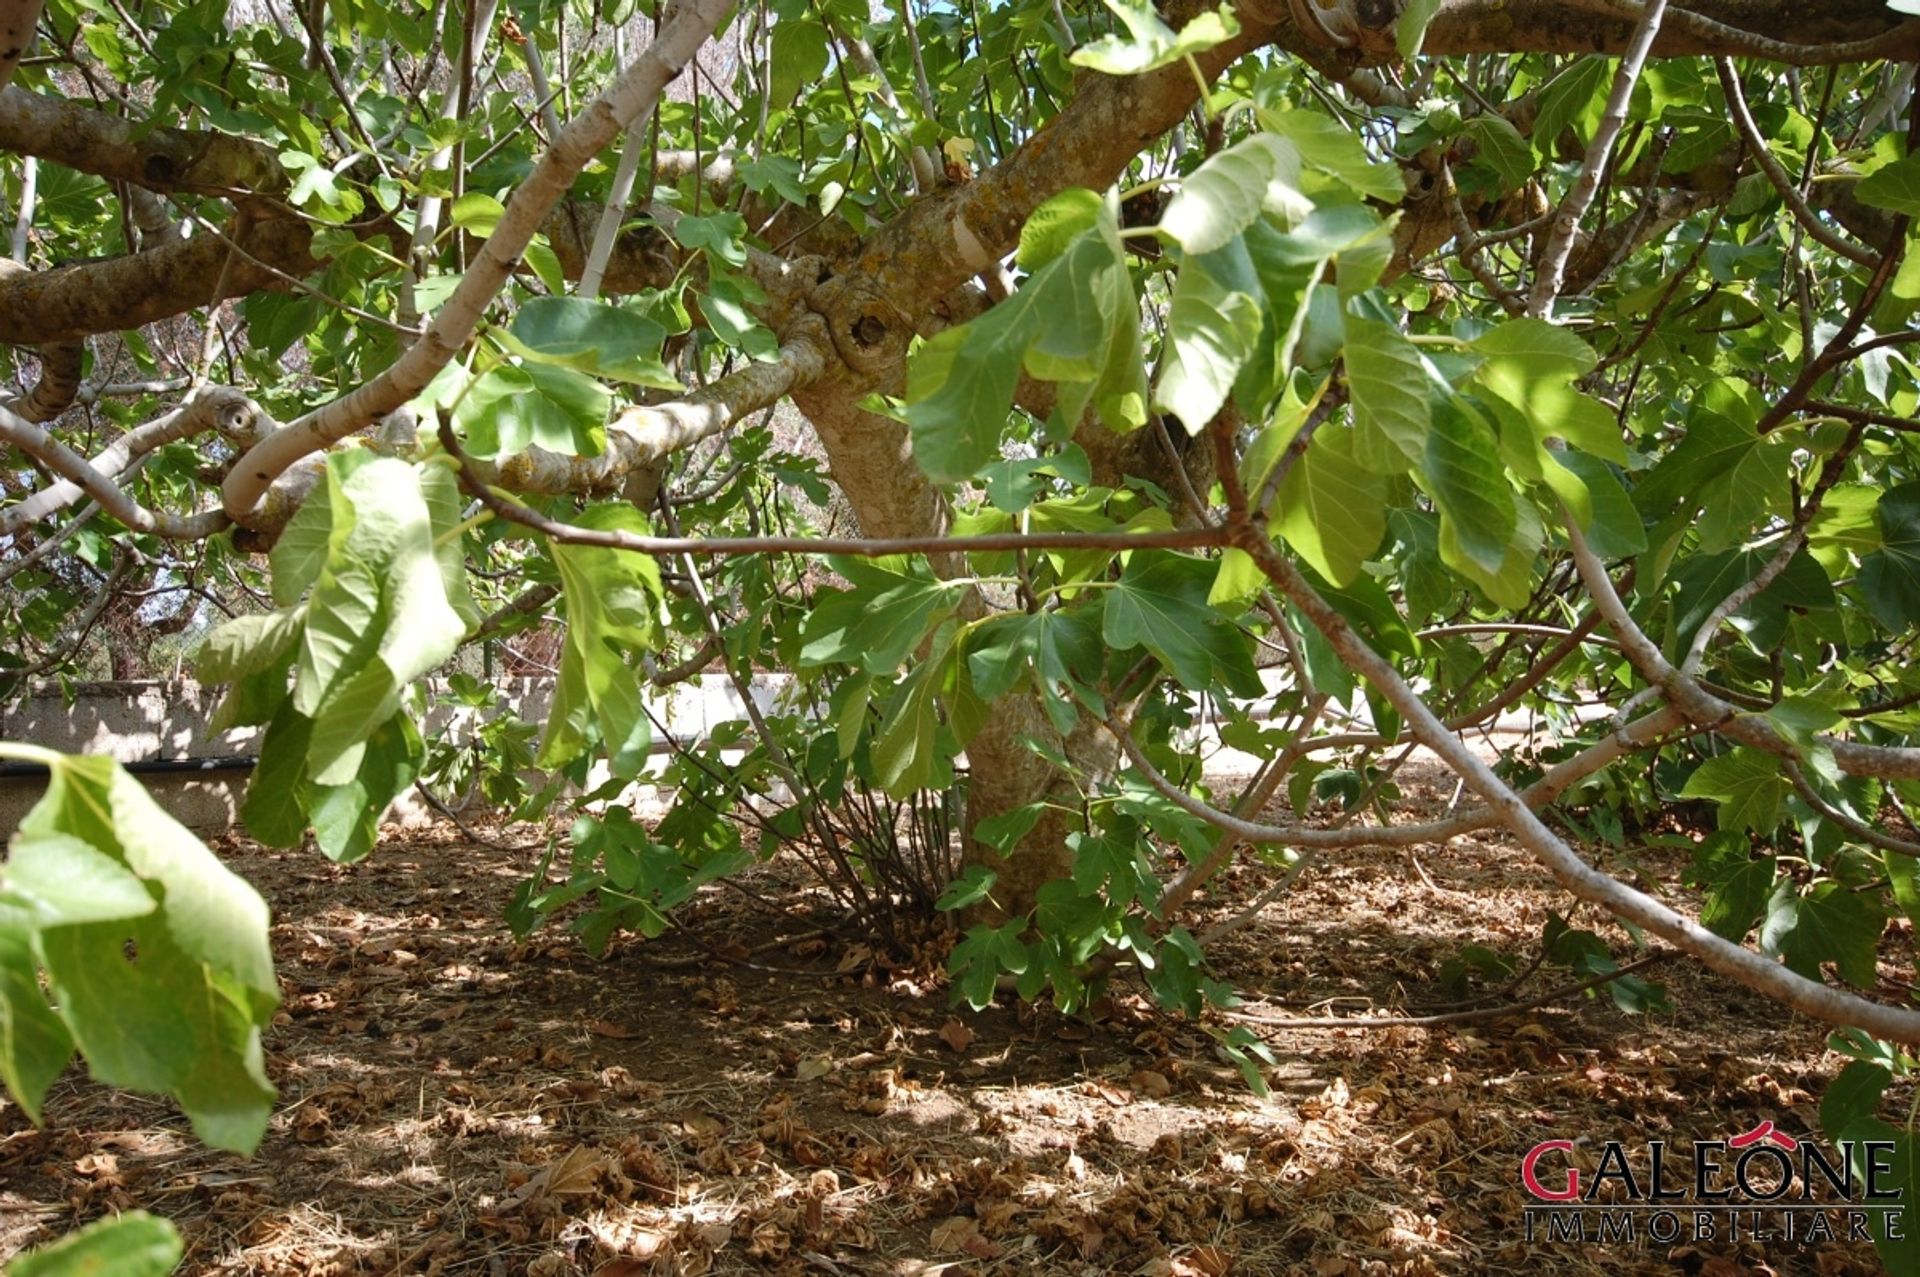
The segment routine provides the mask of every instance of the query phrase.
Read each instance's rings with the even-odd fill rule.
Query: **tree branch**
[[[1473,751],[1449,731],[1392,666],[1369,647],[1345,620],[1277,550],[1265,534],[1245,521],[1234,523],[1235,544],[1247,552],[1281,591],[1320,630],[1343,663],[1367,679],[1397,709],[1416,735],[1497,812],[1501,823],[1573,894],[1657,935],[1717,971],[1800,1012],[1831,1024],[1859,1027],[1872,1034],[1908,1044],[1920,1043],[1920,1012],[1887,1006],[1798,975],[1783,965],[1710,932],[1694,920],[1587,864],[1522,801]]]
[[[1177,529],[1131,533],[1013,533],[952,537],[849,538],[776,536],[724,538],[661,537],[587,528],[558,521],[511,501],[485,483],[472,460],[462,452],[449,424],[443,422],[438,433],[442,445],[458,462],[464,488],[497,515],[564,544],[588,545],[652,555],[731,556],[774,553],[882,557],[891,555],[1034,550],[1102,549],[1117,551],[1144,548],[1193,548],[1225,544],[1225,535],[1222,529]]]
[[[20,62],[32,44],[38,19],[42,8],[42,0],[0,0],[0,91],[7,87]]]
[[[1920,858],[1920,844],[1887,834],[1855,818],[1829,802],[1814,789],[1801,766],[1795,760],[1783,760],[1783,771],[1802,800],[1823,818],[1833,822],[1864,843],[1896,854]]]
[[[117,484],[40,427],[0,407],[0,443],[14,445],[56,473],[68,479],[128,528],[177,540],[199,540],[218,531],[230,522],[218,508],[190,516],[147,510],[127,496]]]
[[[180,407],[129,431],[86,463],[101,476],[112,480],[129,472],[157,447],[213,429],[239,446],[247,446],[275,427],[270,418],[241,392],[221,387],[206,387],[189,396]],[[69,477],[42,489],[0,512],[0,536],[10,536],[30,524],[66,508],[89,493],[83,484]]]
[[[816,315],[783,345],[777,362],[752,363],[674,402],[626,408],[608,427],[606,448],[594,457],[568,456],[535,446],[492,463],[476,462],[473,468],[483,481],[519,492],[553,494],[604,490],[634,471],[725,430],[742,419],[773,404],[796,387],[810,383],[825,367],[828,342],[821,322]]]
[[[1575,519],[1568,515],[1565,530],[1576,568],[1598,611],[1621,642],[1622,649],[1640,676],[1692,724],[1783,758],[1797,759],[1800,751],[1759,714],[1745,714],[1672,665],[1631,616],[1601,562],[1586,541]],[[1817,744],[1829,750],[1840,769],[1852,774],[1889,779],[1920,779],[1920,749],[1865,744],[1825,735],[1814,738]]]
[[[81,388],[87,347],[81,341],[48,343],[38,349],[40,367],[33,386],[18,398],[0,398],[0,404],[29,421],[39,424],[54,420],[73,404]],[[10,272],[5,269],[16,265],[9,260],[0,258],[0,276]]]
[[[0,91],[0,149],[53,162],[79,171],[157,191],[240,196],[270,196],[285,193],[291,182],[273,149],[256,141],[217,132],[148,125],[145,121],[122,119],[77,103],[10,86]]]
[[[1190,814],[1246,842],[1329,850],[1369,846],[1403,847],[1439,843],[1501,823],[1499,809],[1489,806],[1469,808],[1437,820],[1390,826],[1366,826],[1326,829],[1297,824],[1271,825],[1250,820],[1239,814],[1222,811],[1192,796],[1155,768],[1121,723],[1108,723],[1129,759],[1151,787]],[[1548,806],[1579,781],[1598,772],[1629,752],[1664,736],[1685,722],[1677,712],[1664,708],[1639,719],[1557,765],[1518,795],[1520,802],[1533,811]]]
[[[1771,152],[1751,115],[1736,72],[1729,59],[1723,57],[1713,60],[1732,118],[1748,153],[1752,155],[1799,225],[1814,239],[1836,253],[1871,269],[1879,266],[1880,256],[1830,228],[1810,208],[1791,178]]]
[[[168,241],[141,252],[0,278],[0,344],[30,346],[124,331],[263,290],[287,291],[327,263],[312,256],[312,229],[304,220],[249,220],[228,230]],[[632,228],[616,240],[602,287],[606,293],[627,293],[669,285],[679,268],[670,241],[654,227]],[[578,229],[598,216],[599,206],[568,200],[555,209],[541,225],[567,278],[579,278],[588,252]],[[387,233],[384,224],[360,228],[371,237]],[[232,246],[241,250],[229,271],[222,272]],[[324,303],[335,304],[327,295],[315,293]]]
[[[1580,172],[1553,217],[1551,234],[1541,258],[1526,308],[1528,316],[1550,319],[1579,226],[1592,201],[1626,117],[1634,87],[1643,64],[1659,31],[1667,0],[1652,0],[1645,6],[1631,42],[1618,66],[1604,111],[1588,147]]]
[[[638,116],[647,112],[730,9],[732,0],[688,0],[662,28],[651,46],[554,140],[526,181],[515,191],[475,261],[421,338],[380,376],[301,418],[254,447],[233,467],[223,488],[224,509],[240,522],[249,516],[275,477],[300,457],[320,451],[414,398],[471,337],[489,304],[517,268],[521,255],[577,173]]]
[[[1875,59],[1912,60],[1920,48],[1920,23],[1910,22],[1875,0],[1839,0],[1813,7],[1787,0],[1701,0],[1684,9],[1672,9],[1651,52],[1656,57],[1751,55],[1790,65],[1811,66]],[[1494,52],[1625,53],[1632,41],[1635,24],[1646,8],[1629,0],[1600,0],[1584,6],[1560,0],[1446,0],[1428,28],[1422,49],[1431,56]]]

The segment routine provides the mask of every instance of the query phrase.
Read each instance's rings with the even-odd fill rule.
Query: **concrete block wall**
[[[236,827],[250,772],[248,757],[257,753],[263,729],[254,726],[216,734],[207,727],[222,691],[183,681],[74,684],[68,693],[52,684],[0,705],[0,739],[38,744],[70,753],[106,753],[125,763],[201,760],[201,769],[141,773],[141,779],[176,819],[201,832],[223,832]],[[696,744],[718,726],[747,718],[741,694],[724,674],[709,673],[647,695],[654,715],[677,741]],[[549,677],[501,679],[497,684],[499,703],[530,723],[543,724],[550,713],[554,685]],[[0,773],[0,839],[11,832],[44,788],[41,778]],[[753,677],[747,689],[763,713],[787,712],[795,684],[788,674],[764,674]],[[1221,747],[1210,725],[1197,729],[1209,748],[1208,771],[1235,775],[1253,770],[1260,760]],[[645,816],[661,813],[673,797],[643,779],[615,800]],[[441,703],[431,713],[424,727],[430,738],[468,730],[471,711]],[[395,803],[387,818],[405,825],[430,823],[437,813],[411,791]],[[1538,726],[1529,714],[1509,712],[1487,728],[1496,733],[1529,732]],[[1338,726],[1369,730],[1365,702],[1356,697],[1356,717]],[[1284,675],[1269,669],[1261,677],[1276,691]],[[671,748],[666,740],[655,740],[656,767]],[[596,787],[606,778],[601,770],[589,782]]]
[[[52,683],[0,705],[0,740],[32,743],[64,752],[106,754],[126,764],[160,761],[201,764],[193,770],[143,771],[139,778],[171,814],[197,832],[216,833],[235,828],[263,728],[248,727],[217,734],[208,727],[223,691],[182,681],[78,683],[65,690]],[[743,699],[725,675],[707,674],[650,695],[652,711],[678,741],[697,742],[717,725],[746,718]],[[506,678],[497,684],[500,704],[531,723],[543,724],[551,709],[553,686],[550,678]],[[11,833],[45,787],[41,777],[0,774],[0,839]],[[748,689],[762,712],[779,712],[793,682],[787,675],[764,675],[751,682]],[[418,795],[409,792],[394,804],[386,819],[405,825],[429,823],[436,815]],[[423,725],[428,736],[464,730],[466,710],[441,703]],[[664,805],[654,786],[641,784],[622,799],[645,809]],[[656,757],[669,750],[667,741],[655,741]]]

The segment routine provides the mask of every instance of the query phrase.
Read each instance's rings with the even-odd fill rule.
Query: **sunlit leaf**
[[[1208,50],[1238,34],[1240,26],[1227,8],[1202,11],[1176,33],[1163,22],[1147,0],[1104,0],[1109,10],[1128,28],[1126,37],[1116,33],[1091,42],[1071,54],[1072,63],[1111,75],[1136,75]]]

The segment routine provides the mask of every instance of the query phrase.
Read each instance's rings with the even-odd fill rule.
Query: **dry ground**
[[[1865,1246],[1575,1247],[1525,1241],[1517,1164],[1539,1139],[1724,1138],[1768,1117],[1794,1133],[1814,1132],[1818,1098],[1839,1064],[1817,1025],[1785,1021],[1755,997],[1682,963],[1659,969],[1678,1002],[1674,1017],[1643,1022],[1586,997],[1485,1026],[1274,1031],[1273,1097],[1255,1100],[1197,1027],[1157,1014],[1124,977],[1091,1022],[1009,1007],[953,1017],[933,949],[902,959],[820,930],[821,913],[768,916],[736,893],[712,889],[688,919],[721,954],[702,953],[682,938],[622,942],[596,962],[556,929],[516,944],[499,918],[531,855],[476,847],[449,833],[393,840],[357,869],[233,840],[220,849],[271,900],[286,1006],[266,1045],[283,1102],[255,1159],[207,1151],[168,1104],[111,1093],[71,1074],[49,1100],[44,1132],[0,1100],[0,1257],[112,1210],[140,1207],[175,1218],[188,1238],[187,1274],[355,1275],[920,1274],[1312,1274],[1873,1273],[1880,1269]],[[1319,1015],[1437,1004],[1439,967],[1467,938],[1527,958],[1560,895],[1524,855],[1490,838],[1409,856],[1375,851],[1324,867],[1219,951],[1219,973],[1247,992]],[[1889,937],[1881,997],[1911,978],[1910,936]],[[1205,906],[1223,917],[1265,883],[1242,869]],[[1641,866],[1671,886],[1681,863],[1647,856]]]

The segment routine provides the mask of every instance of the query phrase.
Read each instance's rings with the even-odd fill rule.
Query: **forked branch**
[[[554,140],[526,181],[517,188],[474,262],[420,339],[379,376],[297,420],[253,448],[233,467],[223,488],[224,509],[238,521],[245,522],[276,477],[301,457],[324,449],[413,399],[471,338],[488,306],[510,278],[547,214],[566,193],[574,177],[633,121],[648,111],[731,8],[731,0],[687,0],[661,29],[651,46]]]
[[[1874,1035],[1908,1044],[1920,1044],[1920,1013],[1878,1003],[1799,975],[1783,965],[1707,930],[1694,920],[1589,865],[1528,807],[1521,797],[1443,723],[1391,664],[1377,654],[1279,551],[1263,531],[1242,520],[1234,524],[1235,544],[1249,555],[1286,598],[1318,628],[1345,665],[1366,678],[1401,715],[1421,742],[1445,763],[1498,814],[1501,823],[1572,893],[1666,940],[1714,970],[1807,1015],[1837,1026],[1856,1026]]]

